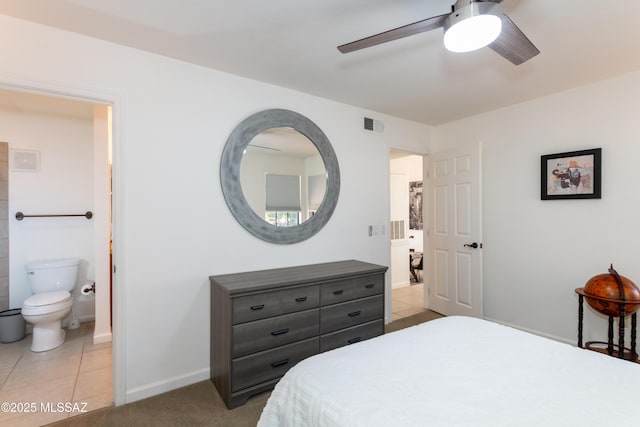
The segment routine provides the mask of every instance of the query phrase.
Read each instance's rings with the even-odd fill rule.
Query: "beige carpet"
[[[391,332],[428,321],[443,317],[441,314],[428,310],[427,310],[418,314],[396,320],[385,326],[385,333]]]
[[[207,380],[163,394],[118,407],[105,408],[69,418],[49,425],[54,426],[88,427],[103,426],[194,426],[255,427],[270,393],[266,392],[252,398],[244,405],[233,410],[228,410],[219,396],[211,381]],[[426,311],[415,315],[394,321],[385,327],[385,332],[391,332],[441,317],[438,313]]]

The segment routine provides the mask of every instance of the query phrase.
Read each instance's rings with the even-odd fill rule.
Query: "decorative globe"
[[[637,301],[639,304],[625,304],[625,314],[629,315],[637,311],[640,307],[640,290],[632,281],[625,277],[620,275],[611,267],[608,274],[602,274],[592,277],[586,284],[584,288],[584,292],[587,302],[592,308],[601,313],[608,316],[620,316],[620,307],[618,303],[594,298],[589,298],[589,295],[597,297],[615,300],[621,300],[620,285],[616,276],[619,278],[623,289],[624,301]]]

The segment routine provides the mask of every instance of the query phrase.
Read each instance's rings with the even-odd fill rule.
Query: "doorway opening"
[[[89,410],[111,405],[114,401],[111,315],[112,311],[111,292],[113,286],[111,274],[112,220],[111,168],[112,164],[112,106],[76,98],[58,96],[45,92],[4,86],[0,90],[0,115],[7,119],[0,133],[0,139],[9,143],[9,157],[15,152],[37,153],[38,169],[32,171],[10,170],[8,190],[9,234],[9,305],[21,308],[23,301],[32,294],[23,265],[29,261],[72,257],[81,259],[77,283],[72,293],[74,304],[72,312],[62,321],[67,335],[63,346],[41,353],[31,353],[29,349],[30,329],[23,341],[14,344],[25,350],[5,353],[15,355],[9,360],[3,358],[1,368],[8,376],[0,379],[1,391],[16,393],[25,388],[33,400],[69,402],[85,401]],[[12,220],[18,211],[36,215],[75,214],[91,211],[91,217],[80,218],[36,217],[20,221]],[[55,383],[60,396],[42,395],[49,387],[42,387],[42,383]],[[36,371],[44,373],[36,378],[27,373]],[[21,416],[36,416],[44,414],[17,414]],[[30,424],[40,420],[32,419],[23,422]],[[71,380],[67,372],[73,372],[75,377]],[[57,419],[46,418],[47,423]]]
[[[391,321],[425,312],[426,308],[424,290],[424,273],[426,264],[423,257],[425,244],[424,225],[425,200],[423,190],[425,181],[423,164],[426,156],[391,149],[390,156],[390,223],[389,227],[390,249],[391,309]]]

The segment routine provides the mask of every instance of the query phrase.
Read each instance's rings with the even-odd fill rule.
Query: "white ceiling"
[[[541,51],[540,55],[519,66],[515,66],[488,48],[465,54],[448,53],[442,46],[442,30],[436,30],[345,55],[338,52],[335,46],[449,11],[453,0],[247,0],[0,0],[1,13],[176,58],[182,60],[422,123],[436,125],[640,69],[640,1],[632,0],[503,0],[503,9]]]
[[[9,90],[0,89],[0,110],[4,110],[21,113],[32,113],[59,116],[82,120],[93,120],[93,104],[65,98],[47,96],[25,92],[17,92]]]

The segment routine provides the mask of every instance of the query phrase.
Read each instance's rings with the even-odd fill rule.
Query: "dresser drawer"
[[[277,346],[319,335],[319,312],[318,308],[304,311],[236,325],[232,326],[233,334],[232,357],[237,357],[260,351],[269,349]]]
[[[327,334],[321,336],[320,341],[320,351],[322,352],[331,350],[340,347],[352,344],[384,334],[384,323],[382,319],[377,320]]]
[[[378,295],[321,308],[321,314],[320,333],[323,334],[337,330],[353,326],[380,318],[383,318],[384,308],[384,304],[383,295]]]
[[[325,306],[351,300],[383,293],[384,281],[384,274],[371,275],[328,283],[322,286],[320,290],[320,295],[321,305]]]
[[[384,290],[384,274],[377,274],[357,278],[355,279],[354,292],[354,297],[359,298],[376,295],[378,294],[382,294]]]
[[[232,391],[235,392],[261,383],[270,380],[281,377],[288,370],[300,361],[319,352],[319,338],[316,337],[311,339],[280,347],[233,360],[232,363]]]
[[[324,284],[320,289],[320,301],[323,306],[342,302],[354,299],[355,283],[354,279],[345,279]]]
[[[233,299],[232,318],[232,323],[237,324],[267,318],[277,315],[295,312],[317,307],[319,304],[319,289],[317,285],[297,288],[287,289],[240,297]]]

